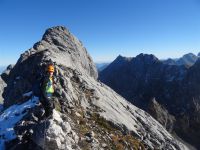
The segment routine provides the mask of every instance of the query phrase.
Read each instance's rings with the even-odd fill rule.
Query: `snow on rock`
[[[15,124],[19,122],[23,117],[24,116],[25,116],[27,112],[25,111],[28,109],[30,109],[35,106],[35,105],[38,101],[38,97],[33,97],[33,98],[21,104],[17,105],[13,105],[8,108],[1,113],[0,118],[0,147],[1,145],[0,149],[4,149],[4,142],[9,141],[16,138],[16,135],[14,129]]]
[[[42,121],[35,123],[32,127],[33,133],[32,137],[32,141],[38,146],[45,148],[43,149],[53,150],[57,149],[68,150],[72,150],[74,146],[77,150],[80,149],[77,145],[79,138],[76,132],[72,130],[72,128],[69,122],[71,118],[64,118],[68,120],[69,121],[63,121],[62,116],[63,115],[55,110],[53,110],[53,114],[51,118],[52,119],[46,119]],[[5,149],[4,142],[8,142],[16,138],[18,138],[22,135],[16,135],[15,132],[14,128],[16,124],[22,120],[24,116],[28,113],[27,109],[29,110],[35,106],[39,106],[38,105],[39,100],[38,97],[33,97],[33,98],[21,104],[17,105],[13,105],[8,108],[4,110],[0,117],[0,149],[3,150]],[[24,122],[28,123],[28,120],[24,121],[22,121],[18,126],[22,124],[24,124]],[[29,92],[28,96],[31,93]],[[26,95],[27,93],[23,94]]]
[[[28,97],[32,95],[32,91],[28,92],[22,95],[25,97]]]

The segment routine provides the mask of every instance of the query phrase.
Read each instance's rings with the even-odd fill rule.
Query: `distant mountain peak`
[[[126,58],[124,57],[120,54],[121,55],[118,55],[116,59],[120,60]]]
[[[132,60],[133,57],[125,57],[121,55],[120,55],[110,64],[114,65],[112,64],[116,65],[117,64],[120,65],[118,64],[123,64]]]
[[[146,58],[144,57],[154,59],[158,60],[158,59],[155,55],[151,54],[140,53],[140,54],[135,57],[138,58],[140,57],[141,59],[141,57]]]
[[[135,57],[126,57],[121,55],[117,55],[119,56],[113,61],[116,62],[125,62],[128,61],[126,62],[134,60],[139,60],[148,62],[152,62],[159,61],[159,59],[155,56],[152,54],[147,54],[141,53]]]
[[[178,66],[183,65],[187,67],[191,67],[197,60],[199,56],[194,55],[196,54],[190,53],[186,53],[188,54],[184,54],[182,57],[175,59],[169,58],[166,60],[161,61],[165,64],[172,65],[180,65]]]
[[[183,54],[182,58],[191,57],[198,57],[196,55],[192,53],[189,53],[184,55]]]
[[[159,62],[159,59],[155,56],[152,54],[146,54],[140,53],[142,54],[137,55],[134,60],[134,61],[137,60],[142,61],[144,63],[148,63]]]
[[[122,60],[129,61],[134,57],[126,57],[121,55],[117,55],[119,56],[116,58],[116,60],[121,61]]]

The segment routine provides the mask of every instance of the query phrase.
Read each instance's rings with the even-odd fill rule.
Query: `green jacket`
[[[48,93],[53,94],[54,92],[54,85],[53,78],[51,78],[48,76],[46,77],[45,77],[42,83],[42,92],[45,97]]]

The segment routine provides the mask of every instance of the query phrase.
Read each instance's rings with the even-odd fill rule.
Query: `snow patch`
[[[23,97],[27,97],[26,96],[28,97],[31,96],[33,92],[31,91],[29,92],[28,92],[24,94],[23,93]]]
[[[13,105],[8,108],[1,113],[0,118],[0,148],[1,150],[5,149],[4,142],[9,141],[16,138],[16,135],[14,129],[15,124],[19,122],[27,113],[27,112],[23,110],[25,110],[29,109],[35,106],[39,99],[38,97],[32,97],[31,99],[21,104],[17,105]]]

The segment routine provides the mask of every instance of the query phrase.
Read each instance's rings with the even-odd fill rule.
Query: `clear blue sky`
[[[49,27],[60,25],[64,25],[77,37],[81,40],[89,52],[95,62],[104,61],[111,61],[120,54],[124,56],[135,56],[140,53],[151,53],[160,58],[166,58],[170,57],[174,58],[179,57],[186,53],[191,52],[197,54],[200,50],[200,0],[0,0],[0,65],[5,65],[16,62],[22,52],[32,47],[34,43],[40,40],[45,30]]]

